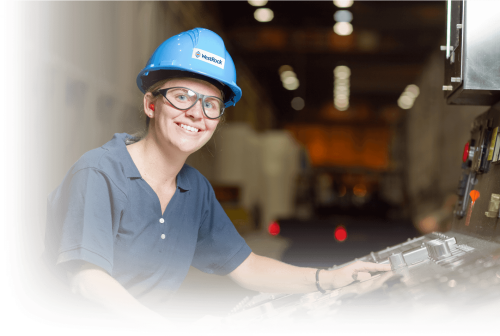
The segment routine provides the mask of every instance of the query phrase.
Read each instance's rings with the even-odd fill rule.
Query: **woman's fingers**
[[[367,272],[358,272],[354,274],[353,273],[353,278],[356,280],[360,281],[364,281],[369,279],[371,278],[371,274]]]
[[[386,264],[378,264],[374,263],[357,261],[357,262],[351,264],[342,268],[333,271],[332,275],[333,275],[332,283],[334,288],[338,288],[343,287],[357,280],[360,281],[364,281],[370,279],[371,275],[370,273],[377,272],[381,272],[390,271],[391,269],[390,265]]]
[[[390,271],[391,269],[390,265],[388,264],[379,264],[367,262],[363,262],[359,261],[350,265],[353,269],[354,272],[377,272]]]

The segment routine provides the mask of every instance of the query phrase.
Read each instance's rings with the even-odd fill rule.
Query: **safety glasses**
[[[186,110],[192,108],[201,98],[203,112],[208,119],[218,119],[223,115],[225,107],[223,101],[217,97],[200,94],[188,88],[182,87],[171,87],[173,88],[159,89],[155,95],[162,94],[172,106],[180,110]]]

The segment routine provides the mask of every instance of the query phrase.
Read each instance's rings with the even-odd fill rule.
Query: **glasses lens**
[[[191,107],[196,101],[197,97],[196,93],[191,90],[184,88],[170,88],[166,93],[166,97],[172,105],[173,105],[177,108],[184,109]]]
[[[198,96],[197,93],[187,88],[182,88],[170,88],[166,90],[165,96],[168,101],[175,107],[181,109],[188,109],[192,107],[197,101]],[[203,105],[203,109],[207,117],[212,118],[217,118],[221,116],[224,110],[224,104],[222,100],[216,97],[210,96],[205,96],[202,103]]]
[[[203,107],[206,114],[209,118],[217,118],[222,114],[224,107],[223,101],[222,100],[215,97],[205,97],[203,103]]]

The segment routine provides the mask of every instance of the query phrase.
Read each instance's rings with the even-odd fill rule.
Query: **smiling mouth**
[[[201,132],[201,130],[197,128],[183,124],[179,123],[176,123],[178,126],[190,132],[197,133],[197,132]]]

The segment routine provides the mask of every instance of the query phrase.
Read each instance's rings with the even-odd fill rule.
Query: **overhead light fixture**
[[[258,7],[266,5],[268,1],[266,0],[248,0],[248,3],[253,6]]]
[[[293,68],[291,66],[287,65],[282,65],[278,70],[279,74],[281,75],[283,72],[288,71],[293,71]]]
[[[303,109],[305,107],[305,103],[303,98],[300,97],[296,97],[292,99],[291,104],[292,108],[293,108],[298,111]]]
[[[274,18],[274,14],[272,10],[268,8],[257,8],[254,13],[254,17],[257,21],[262,22],[270,22]]]
[[[349,82],[347,79],[350,77],[351,73],[349,67],[345,66],[337,66],[334,70],[335,79],[340,80],[346,79],[347,81],[343,82],[345,83],[347,83]]]
[[[351,12],[347,10],[339,10],[334,13],[334,20],[337,22],[351,22],[353,18],[353,16]]]
[[[351,71],[348,66],[341,65],[336,67],[333,71],[334,75],[334,105],[337,110],[344,111],[349,108],[350,83]]]
[[[284,80],[290,77],[296,77],[296,75],[293,71],[289,70],[282,72],[280,76],[282,81],[286,81]]]
[[[283,83],[284,88],[288,90],[296,90],[299,86],[300,84],[298,79],[294,77],[288,77]]]
[[[353,4],[353,0],[334,0],[333,2],[336,7],[341,8],[347,8],[352,6]]]
[[[402,93],[397,102],[398,106],[403,109],[410,109],[413,105],[415,100],[418,96],[420,92],[420,91],[417,85],[411,84],[406,87],[404,92]]]
[[[405,89],[405,92],[411,95],[415,98],[419,96],[420,91],[417,85],[411,84],[412,85],[408,85]]]
[[[280,73],[280,77],[283,85],[285,89],[290,90],[296,90],[299,86],[299,80],[298,80],[295,72],[294,72],[292,67],[288,65],[284,65],[279,68],[278,72]]]
[[[351,23],[347,22],[338,22],[334,25],[333,29],[335,33],[341,36],[346,36],[351,34],[353,30],[353,27]]]

